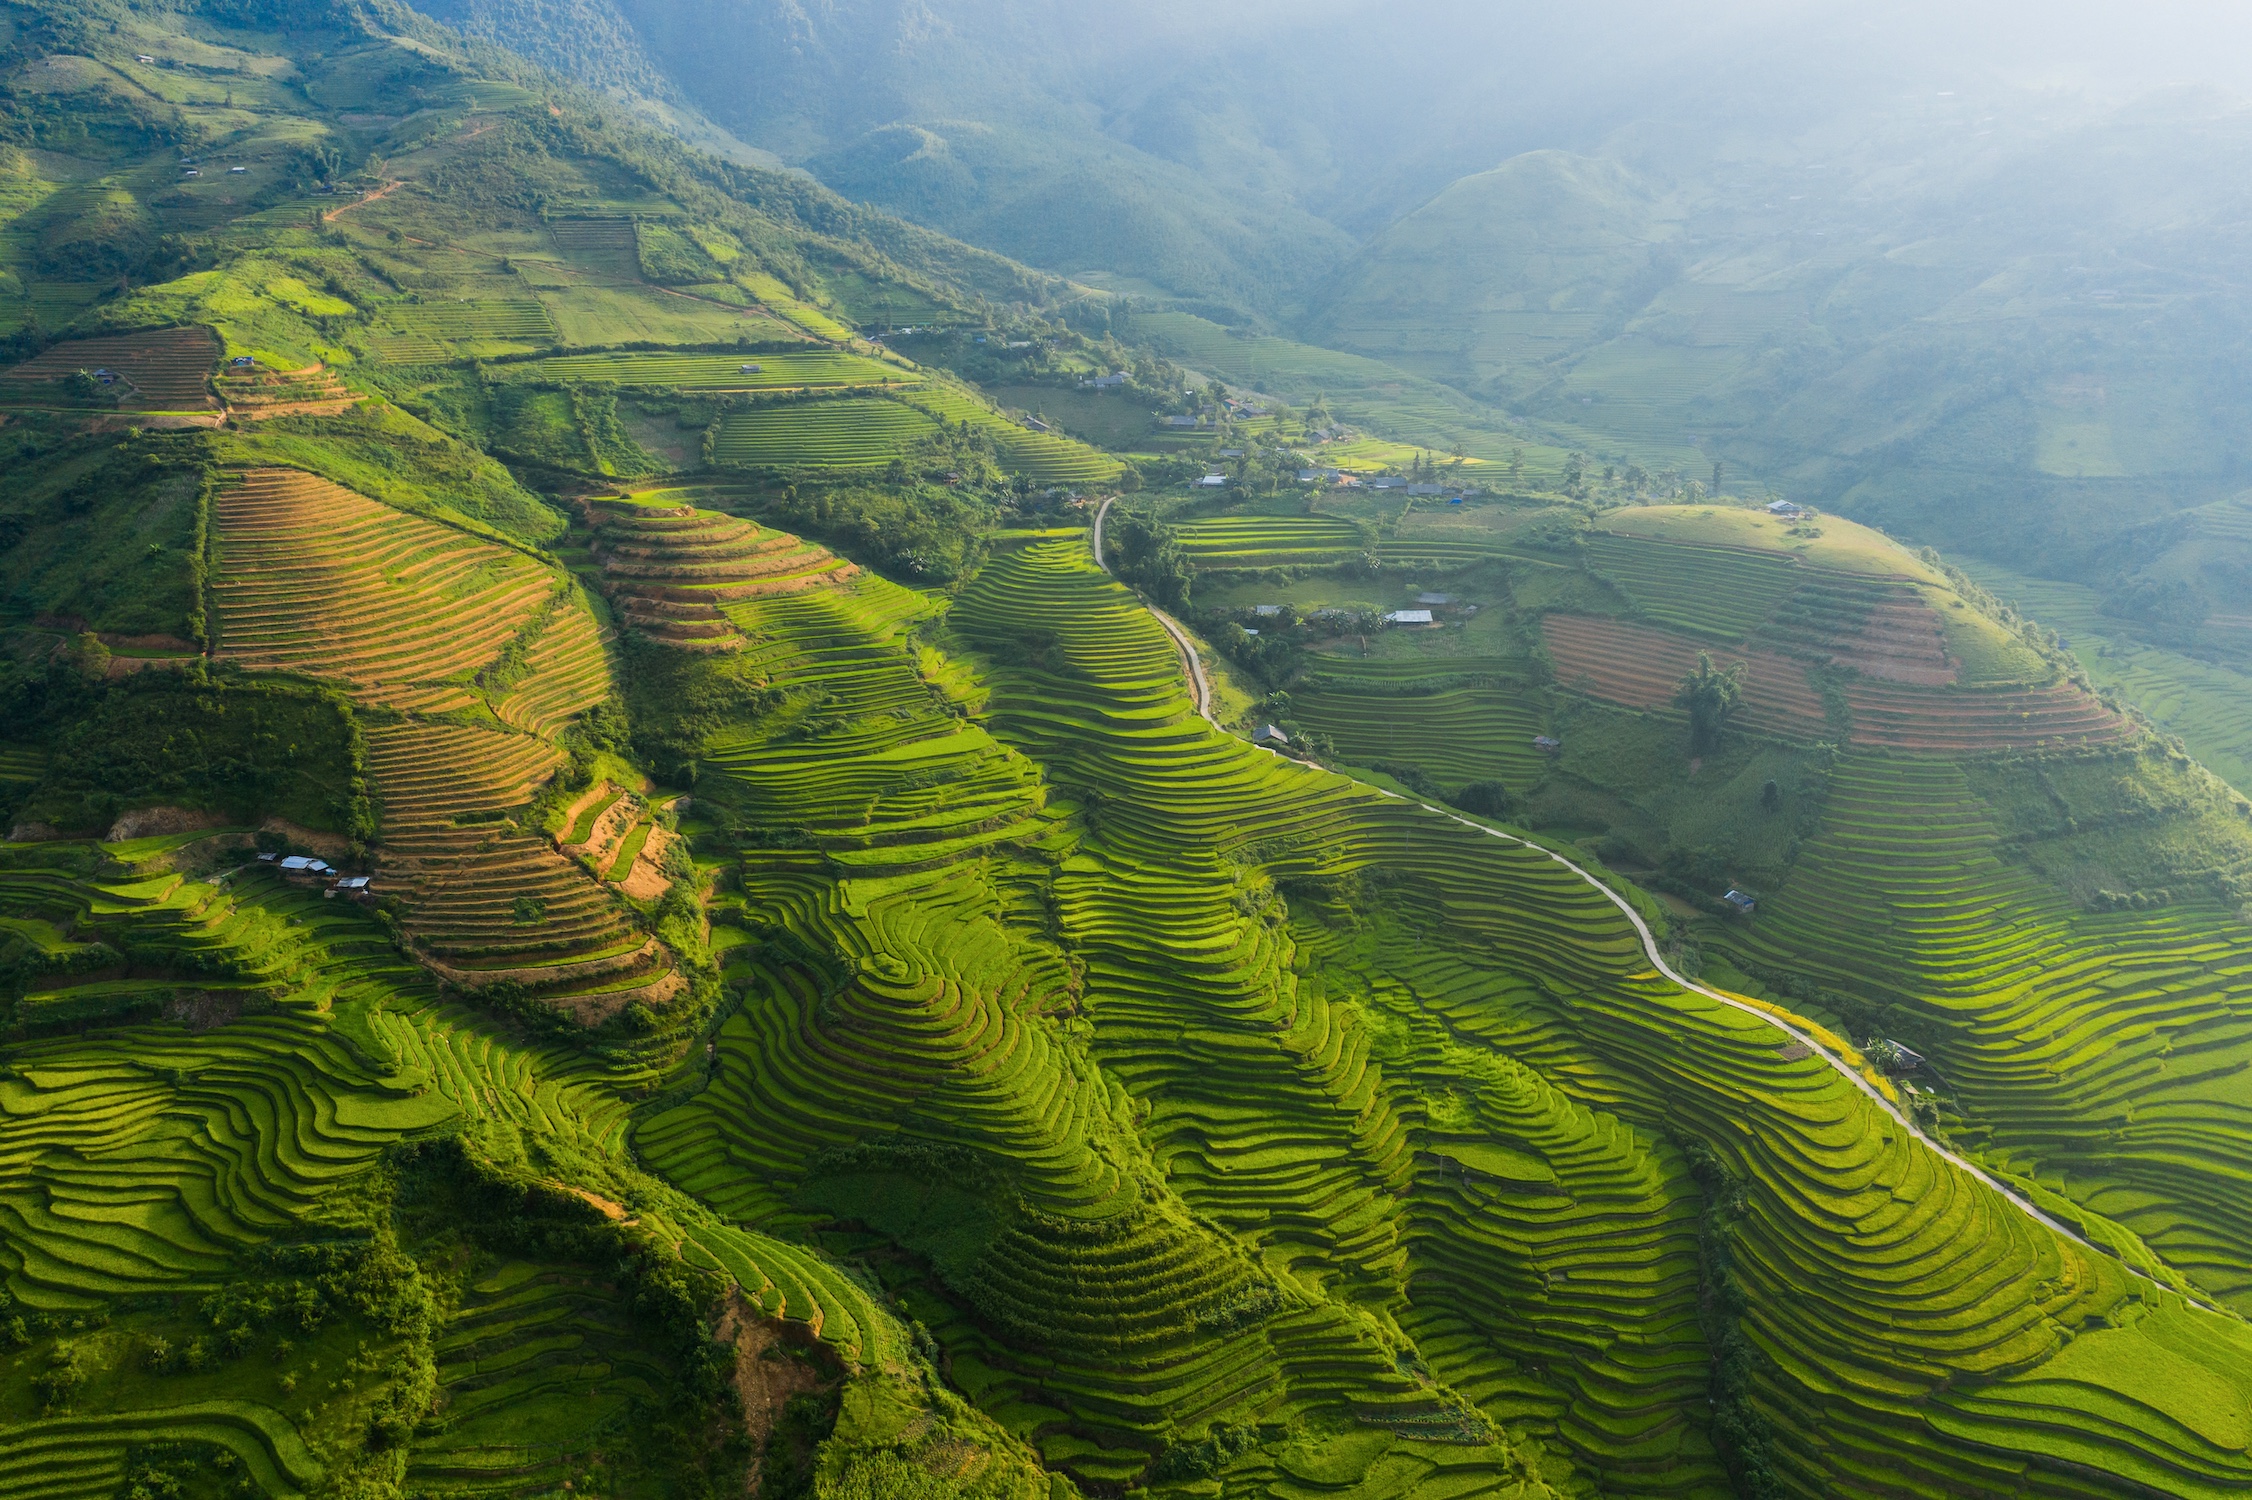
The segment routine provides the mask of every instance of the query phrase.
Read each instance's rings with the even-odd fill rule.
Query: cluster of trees
[[[978,493],[918,480],[903,462],[897,462],[881,484],[859,483],[788,486],[764,509],[765,518],[782,528],[837,545],[890,576],[917,583],[950,583],[964,576],[981,556],[994,516],[993,504]],[[975,462],[975,451],[960,455],[966,464]]]
[[[209,810],[243,823],[274,815],[366,844],[375,836],[375,816],[366,781],[365,752],[348,702],[334,692],[273,684],[196,679],[185,674],[149,671],[113,682],[89,680],[73,667],[59,664],[0,689],[0,720],[45,733],[49,773],[16,812],[19,818],[67,831],[100,832],[128,808],[161,804]]]
[[[1104,528],[1105,560],[1113,574],[1168,610],[1179,612],[1188,609],[1193,581],[1193,571],[1173,529],[1142,508],[1115,507]]]

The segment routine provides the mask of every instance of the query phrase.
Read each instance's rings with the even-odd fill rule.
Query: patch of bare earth
[[[738,1291],[731,1293],[715,1337],[733,1345],[735,1356],[734,1382],[752,1455],[745,1493],[756,1494],[760,1483],[759,1465],[767,1439],[793,1396],[820,1391],[832,1383],[838,1373],[826,1367],[825,1352],[775,1320],[766,1318]]]
[[[671,881],[662,873],[664,850],[676,836],[660,824],[652,828],[630,871],[620,885],[620,889],[630,897],[642,900],[654,900],[662,897],[670,887]]]
[[[1888,602],[1873,609],[1853,639],[1832,644],[1833,661],[1870,677],[1917,686],[1948,686],[1958,681],[1958,666],[1946,653],[1944,627],[1937,613],[1919,599],[1912,602]]]
[[[228,819],[216,813],[170,806],[156,806],[132,811],[120,816],[105,836],[104,842],[121,842],[134,839],[227,827]]]

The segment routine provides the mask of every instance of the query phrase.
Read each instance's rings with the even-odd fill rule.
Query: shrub
[[[1497,819],[1508,817],[1516,808],[1516,800],[1505,784],[1497,781],[1485,780],[1467,784],[1447,799],[1456,807],[1475,816]]]

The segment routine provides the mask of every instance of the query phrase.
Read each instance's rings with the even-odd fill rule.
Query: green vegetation
[[[1150,304],[1127,307],[845,203],[806,179],[696,156],[597,98],[404,12],[294,11],[283,34],[232,8],[156,13],[99,5],[11,32],[0,260],[36,292],[110,244],[101,287],[19,299],[76,321],[18,334],[0,515],[0,1246],[0,1495],[782,1497],[1654,1496],[2233,1493],[2252,1483],[2241,1154],[2252,817],[2227,787],[2093,689],[2065,645],[1941,562],[1830,516],[1780,518],[1728,501],[1622,505],[1647,484],[1545,445],[1438,381]],[[1043,427],[1044,398],[1103,371],[1133,462]],[[1128,336],[1290,395],[1302,411],[1209,391]],[[1299,481],[1325,443],[1422,490]],[[2138,632],[2187,618],[2158,584],[2117,600]],[[132,390],[75,380],[95,351]]]
[[[374,834],[362,747],[348,705],[330,694],[265,686],[183,681],[168,672],[144,672],[112,684],[92,684],[65,668],[15,685],[7,706],[10,721],[44,732],[44,775],[32,783],[15,808],[16,821],[68,832],[98,834],[135,807],[174,806],[221,815],[227,822],[250,826],[269,816],[365,842]]]
[[[779,406],[731,414],[719,423],[710,449],[715,460],[721,464],[783,468],[874,467],[888,463],[900,450],[937,433],[938,423],[913,407],[886,400],[844,400]]]

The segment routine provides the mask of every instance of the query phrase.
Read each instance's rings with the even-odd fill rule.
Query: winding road
[[[1982,1169],[1927,1134],[1857,1068],[1836,1055],[1814,1037],[1756,1005],[1701,984],[1673,970],[1664,959],[1650,926],[1625,897],[1564,855],[1425,802],[1416,802],[1423,810],[1512,845],[1539,850],[1603,895],[1629,921],[1641,943],[1646,959],[1661,976],[1680,987],[1759,1020],[1808,1049],[1929,1150],[1995,1192],[2040,1225],[2068,1241],[2114,1261],[2125,1272],[2220,1317],[2236,1316],[2203,1298],[2167,1284],[2130,1265],[2106,1247],[2097,1246]],[[1180,625],[1152,606],[1149,611],[1167,631],[1189,667],[1199,716],[1216,726],[1208,683],[1195,646]],[[1092,533],[1094,561],[1108,573],[1103,547],[1103,528],[1114,499],[1106,499],[1097,510]],[[1393,800],[1414,801],[1388,789],[1359,783]]]
[[[1173,618],[1145,602],[1145,606],[1167,632],[1184,660],[1192,686],[1196,714],[1217,727],[1218,722],[1213,713],[1211,689],[1197,649],[1185,630]],[[1103,531],[1108,513],[1115,501],[1115,497],[1102,501],[1094,520],[1092,540],[1094,560],[1105,572],[1109,571],[1103,548]]]

